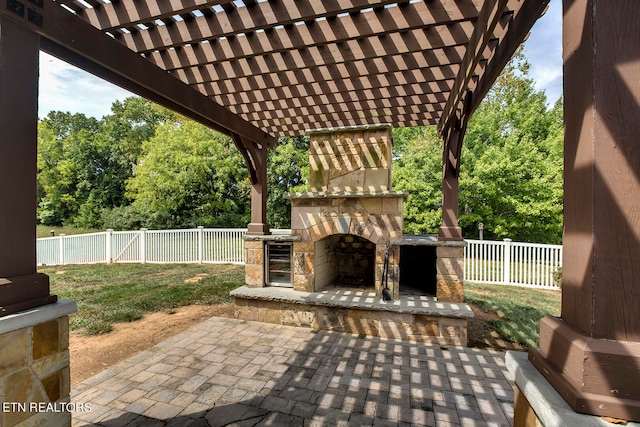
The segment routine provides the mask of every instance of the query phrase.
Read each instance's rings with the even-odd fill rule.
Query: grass
[[[465,282],[465,302],[477,304],[484,312],[497,314],[498,319],[489,321],[492,328],[505,340],[520,344],[527,348],[539,347],[539,322],[541,318],[552,315],[557,317],[560,313],[561,292],[504,285],[481,284]]]
[[[51,231],[54,231],[55,236],[59,236],[61,234],[70,235],[90,233],[101,232],[106,231],[103,229],[88,229],[72,227],[58,226],[54,226],[36,225],[36,238],[51,237]]]
[[[71,328],[92,335],[110,332],[114,323],[140,319],[145,313],[163,311],[170,312],[178,307],[193,304],[214,304],[230,301],[229,292],[244,283],[244,269],[242,265],[180,264],[96,264],[41,267],[39,271],[49,275],[53,292],[61,298],[77,301],[79,311],[71,317]],[[476,305],[486,313],[495,313],[496,320],[490,320],[489,324],[505,340],[520,344],[526,347],[537,347],[539,343],[539,321],[542,317],[560,314],[560,292],[501,285],[467,283],[465,285],[465,301]],[[201,280],[194,282],[184,282],[199,276]]]
[[[95,264],[91,265],[74,265],[47,267],[42,267],[38,270],[50,276],[52,292],[60,298],[77,301],[79,311],[70,318],[71,329],[80,330],[89,335],[111,332],[113,323],[127,322],[139,319],[147,312],[170,311],[181,306],[196,304],[215,304],[229,301],[229,291],[244,284],[244,267],[239,265],[159,264]],[[196,282],[184,282],[199,276],[202,278]]]

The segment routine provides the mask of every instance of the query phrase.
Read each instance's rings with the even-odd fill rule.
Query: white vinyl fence
[[[37,239],[37,265],[53,265],[95,263],[244,263],[244,237],[247,229],[211,229],[199,227],[195,229],[173,230],[155,230],[117,231],[109,230],[99,233],[49,237]],[[465,281],[557,289],[555,276],[561,267],[562,255],[562,246],[513,242],[507,238],[503,241],[466,240],[465,257]],[[277,234],[288,234],[291,230],[271,230]]]
[[[247,229],[207,229],[200,227],[195,229],[173,230],[155,230],[117,231],[109,230],[105,232],[65,236],[66,235],[37,239],[37,265],[51,265],[118,262],[125,263],[225,263],[244,264],[244,236]]]
[[[514,285],[553,289],[559,289],[556,280],[557,276],[561,270],[562,262],[562,245],[554,245],[512,242],[509,238],[502,241],[466,240],[467,244],[465,248],[465,281]]]

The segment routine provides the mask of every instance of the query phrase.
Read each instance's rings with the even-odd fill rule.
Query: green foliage
[[[40,123],[38,165],[38,219],[47,226],[72,225],[82,227],[124,229],[204,226],[245,227],[250,217],[250,186],[244,161],[229,139],[140,98],[130,98],[112,105],[112,114],[100,120],[54,111]],[[469,122],[461,157],[459,223],[466,237],[478,237],[478,223],[483,222],[487,239],[509,238],[533,242],[559,243],[562,237],[563,131],[561,101],[548,111],[544,92],[537,92],[528,74],[529,65],[521,54],[511,62]],[[442,144],[433,126],[394,129],[394,189],[410,192],[405,206],[404,229],[406,233],[436,233],[441,223]],[[267,221],[274,228],[290,227],[290,201],[284,197],[287,192],[304,190],[309,179],[309,140],[305,137],[286,137],[269,153]]]
[[[396,158],[392,167],[394,189],[409,192],[409,197],[404,206],[404,232],[411,234],[423,234],[436,233],[441,223],[442,181],[442,146],[434,127],[423,127],[393,130],[394,148]]]
[[[289,228],[291,224],[291,206],[290,201],[284,197],[287,192],[304,191],[308,182],[309,166],[309,137],[286,137],[280,139],[279,144],[269,152],[268,163],[268,194],[267,208],[268,222],[272,228]]]
[[[127,181],[127,194],[136,208],[152,213],[146,226],[154,228],[191,227],[198,225],[213,227],[244,227],[250,220],[250,186],[244,161],[231,140],[197,123],[184,119],[179,119],[156,128],[156,135],[143,143],[143,154],[134,170],[134,176]]]
[[[39,202],[38,217],[41,223],[47,225],[73,225],[79,227],[102,227],[102,214],[104,210],[128,204],[125,194],[125,181],[132,176],[133,166],[137,161],[143,141],[151,137],[160,123],[175,119],[175,114],[140,98],[130,98],[121,103],[116,101],[112,107],[112,114],[99,121],[80,114],[52,112],[39,123],[38,160],[38,196]]]
[[[87,228],[67,227],[53,226],[48,226],[40,224],[36,226],[36,238],[51,237],[51,231],[53,231],[55,236],[58,236],[62,234],[68,235],[83,234],[93,233],[105,231],[103,229]]]
[[[509,237],[515,240],[548,243],[560,243],[562,236],[563,170],[563,134],[561,101],[548,111],[544,92],[535,92],[532,80],[527,77],[529,65],[522,55],[517,55],[504,72],[469,122],[461,156],[459,225],[463,228],[463,236],[473,238],[478,236],[478,223],[484,223],[485,238],[498,239]],[[411,193],[405,207],[404,231],[408,233],[435,233],[441,223],[442,147],[433,127],[394,129],[394,188]]]
[[[138,264],[120,264],[100,265],[68,265],[62,270],[58,267],[42,267],[38,270],[50,276],[52,292],[60,297],[76,301],[78,305],[78,312],[70,317],[70,328],[83,330],[85,334],[92,335],[110,332],[113,323],[134,321],[142,317],[144,313],[168,310],[191,304],[214,304],[229,301],[229,292],[244,283],[244,269],[240,266],[221,265],[175,264],[160,265]],[[195,277],[201,277],[198,282],[184,282]]]
[[[563,173],[563,147],[562,104],[559,100],[552,110],[547,110],[545,93],[534,91],[533,81],[527,77],[529,65],[522,55],[517,55],[505,70],[487,97],[472,117],[469,123],[461,157],[460,188],[460,215],[459,222],[466,236],[477,236],[477,223],[484,222],[485,238],[500,239],[507,237],[522,241],[549,243],[560,243],[562,236]]]

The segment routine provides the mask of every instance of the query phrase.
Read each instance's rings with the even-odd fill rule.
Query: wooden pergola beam
[[[161,104],[179,111],[189,117],[228,135],[235,133],[268,146],[274,146],[277,142],[276,138],[249,123],[159,68],[77,17],[65,11],[55,3],[45,2],[40,25],[26,23],[31,29],[47,40],[41,44],[43,51],[48,49],[50,53],[133,92],[148,97]],[[13,11],[9,11],[5,2],[0,4],[0,13],[25,24],[24,19],[19,19]]]
[[[462,101],[472,75],[475,71],[475,65],[481,60],[480,56],[490,41],[491,34],[504,14],[508,0],[486,0],[479,15],[473,33],[469,41],[465,56],[461,64],[461,69],[451,90],[451,94],[445,107],[439,128],[442,133],[446,133],[455,120],[456,111]]]
[[[403,98],[404,100],[394,105],[417,105],[426,103],[438,105],[446,102],[448,93],[436,90],[428,83],[401,85],[353,90],[341,90],[336,88],[343,86],[337,84],[333,86],[330,81],[325,87],[335,88],[332,93],[323,93],[320,85],[307,86],[303,85],[297,85],[293,87],[270,89],[277,92],[295,99],[291,103],[289,99],[263,97],[259,100],[255,97],[251,97],[248,101],[244,101],[241,94],[229,93],[222,95],[210,94],[219,104],[232,105],[237,108],[242,105],[250,105],[255,102],[270,102],[275,106],[283,109],[292,107],[312,107],[323,103],[319,100],[311,100],[303,104],[296,98],[303,97],[317,98],[325,96],[333,103],[339,104],[356,100],[361,101],[373,101],[381,99],[391,100],[395,103],[395,98]],[[206,93],[207,89],[202,87],[201,91]]]
[[[439,113],[410,114],[398,116],[388,116],[383,114],[373,115],[358,114],[354,115],[337,114],[318,116],[310,115],[300,119],[296,114],[304,114],[304,109],[293,109],[293,114],[282,115],[282,114],[274,115],[270,113],[258,112],[243,113],[237,112],[248,120],[264,125],[265,129],[271,131],[276,132],[280,135],[285,136],[294,136],[303,134],[310,129],[329,128],[356,126],[362,126],[383,123],[388,123],[393,120],[397,127],[405,127],[435,125],[440,117]]]
[[[509,30],[504,36],[495,50],[495,54],[476,86],[471,107],[471,114],[475,111],[491,88],[507,64],[511,59],[528,34],[531,28],[538,18],[544,14],[548,7],[550,0],[527,1],[523,6],[513,17],[509,25]]]
[[[179,70],[184,73],[195,72],[208,73],[212,80],[224,80],[312,68],[332,66],[345,67],[357,67],[354,71],[377,69],[388,71],[407,71],[411,69],[444,66],[459,63],[464,54],[464,45],[448,46],[426,50],[421,46],[404,46],[403,51],[390,52],[378,50],[365,41],[351,41],[337,44],[298,49],[226,61],[207,61],[205,55],[193,54],[196,50],[202,54],[202,49],[195,47],[190,48],[191,53],[187,55],[184,48],[152,54],[146,57],[161,68],[171,71]],[[485,54],[488,58],[491,53],[488,49]],[[413,47],[422,49],[414,51]],[[341,52],[340,56],[334,53]]]
[[[233,0],[148,0],[143,2],[138,0],[121,0],[116,2],[100,4],[94,7],[81,10],[77,14],[95,27],[104,31],[110,31],[121,28],[131,27],[142,24],[170,18],[219,5],[232,4]]]
[[[268,4],[243,2],[243,6],[238,7],[230,0],[207,1],[203,0],[157,0],[141,2],[136,0],[121,0],[116,3],[106,3],[93,8],[83,10],[79,15],[101,30],[108,31],[121,28],[128,28],[162,19],[172,18],[177,15],[194,12],[208,12],[207,16],[203,16],[198,25],[203,25],[204,21],[209,28],[216,28],[225,32],[237,32],[254,31],[276,25],[286,25],[319,17],[335,16],[340,13],[349,13],[365,8],[380,7],[398,2],[395,0],[353,0],[349,3],[345,2],[326,2],[322,4],[308,0],[282,0]],[[216,12],[212,10],[214,6],[224,6],[222,11]]]
[[[271,45],[271,49],[277,51],[280,47],[312,45],[373,35],[456,23],[472,20],[477,16],[478,10],[470,0],[465,0],[448,9],[442,5],[442,1],[436,0],[430,2],[410,3],[402,3],[395,7],[370,9],[363,13],[341,13],[321,20],[315,18],[326,18],[321,14],[311,14],[304,19],[278,21],[268,17],[258,15],[251,15],[239,23],[226,19],[227,24],[223,26],[209,22],[211,17],[199,17],[192,20],[175,22],[171,25],[159,26],[118,36],[119,40],[131,49],[140,53],[145,53],[190,44],[221,39],[232,40],[238,39],[244,52],[259,52]],[[261,7],[269,7],[270,1],[256,4],[252,10]],[[252,23],[265,21],[270,24],[256,25]],[[305,22],[296,26],[297,22]]]

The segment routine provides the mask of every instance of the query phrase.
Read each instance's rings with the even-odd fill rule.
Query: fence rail
[[[97,233],[50,237],[37,239],[37,265],[51,265],[97,263],[223,263],[244,264],[244,237],[247,229],[212,229],[199,227],[195,229],[175,230],[164,230],[108,231]],[[561,266],[562,256],[562,246],[513,242],[507,239],[503,241],[466,240],[465,257],[465,281],[527,286],[553,289],[557,288],[555,275]],[[290,233],[290,230],[271,230],[275,233]]]
[[[466,240],[467,244],[465,248],[465,281],[487,283],[506,284],[553,289],[558,289],[558,284],[556,279],[562,265],[562,245],[553,245],[513,242],[509,238],[503,241]]]
[[[37,265],[50,265],[100,263],[226,263],[240,264],[244,263],[244,236],[247,229],[207,229],[199,227],[195,229],[173,230],[154,230],[118,231],[108,230],[104,232],[68,236],[64,235],[37,239]]]

